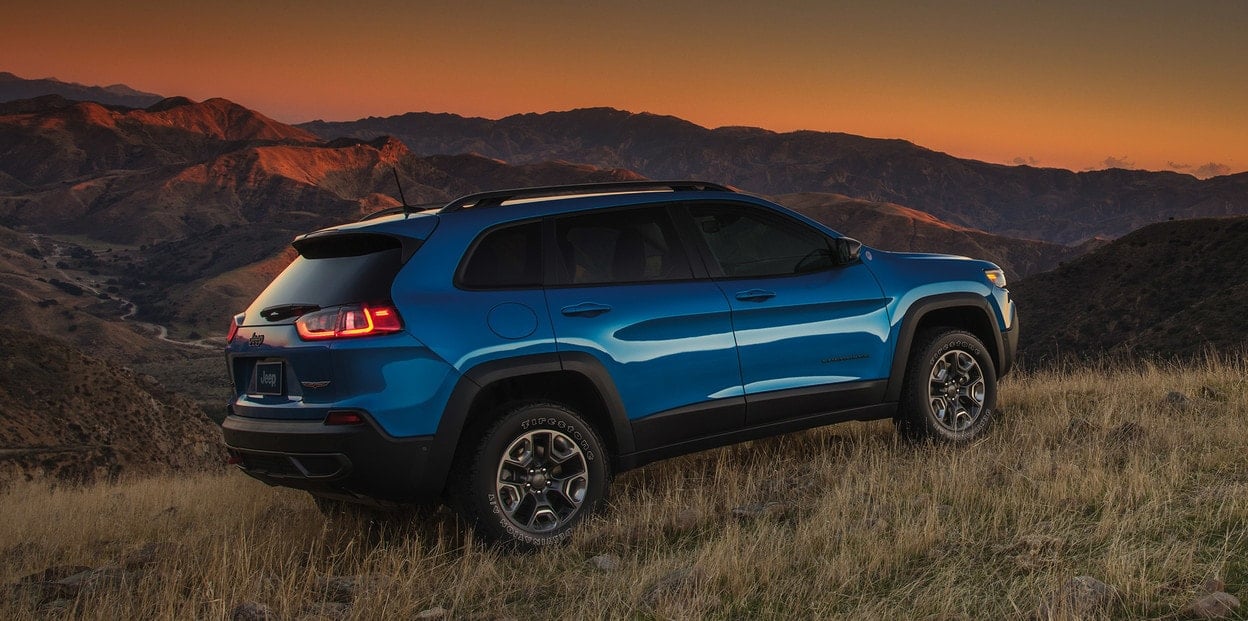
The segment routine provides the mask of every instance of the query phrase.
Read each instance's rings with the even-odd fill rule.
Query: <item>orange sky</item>
[[[413,111],[442,111],[494,118],[514,113],[602,106],[675,115],[703,125],[755,125],[775,130],[816,129],[909,140],[951,154],[1002,163],[1025,162],[1076,169],[1103,168],[1114,160],[1142,169],[1248,171],[1248,2],[1061,1],[835,2],[638,1],[609,4],[583,0],[342,3],[321,0],[103,3],[8,0],[0,11],[0,71],[93,84],[124,83],[141,90],[200,99],[223,96],[285,121],[340,120]]]

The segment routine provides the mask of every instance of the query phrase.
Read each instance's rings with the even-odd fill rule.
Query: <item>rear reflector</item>
[[[324,422],[325,425],[359,425],[364,423],[364,417],[358,413],[347,411],[333,411],[328,414]]]

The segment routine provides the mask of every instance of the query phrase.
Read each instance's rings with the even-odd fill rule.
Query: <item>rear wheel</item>
[[[899,431],[907,438],[914,441],[933,440],[954,443],[968,442],[982,436],[991,425],[995,413],[996,393],[996,379],[995,368],[982,342],[971,333],[949,328],[939,328],[921,333],[908,365],[898,420]]]
[[[594,429],[572,410],[554,403],[529,403],[511,409],[481,433],[474,448],[457,463],[449,491],[457,510],[486,540],[535,548],[565,540],[577,524],[596,509],[606,494],[611,475],[603,443]]]

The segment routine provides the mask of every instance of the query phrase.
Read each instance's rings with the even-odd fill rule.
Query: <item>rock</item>
[[[1202,584],[1202,589],[1207,593],[1214,593],[1225,590],[1225,581],[1218,577],[1212,577],[1205,580]]]
[[[51,617],[68,617],[70,612],[73,608],[74,600],[70,599],[55,599],[46,602],[40,608],[40,612]]]
[[[1231,617],[1241,605],[1240,601],[1234,596],[1222,591],[1217,591],[1198,598],[1183,609],[1183,613],[1191,617],[1202,619],[1221,619]]]
[[[604,572],[611,572],[619,568],[620,560],[616,556],[609,554],[602,554],[590,558],[587,563],[595,569]]]
[[[1175,391],[1169,391],[1165,397],[1164,404],[1172,408],[1183,411],[1190,409],[1191,405],[1190,399],[1182,393]]]
[[[681,568],[668,573],[649,585],[643,592],[639,601],[640,605],[646,608],[652,608],[665,596],[688,588],[695,584],[702,576],[701,571],[696,568]]]
[[[1228,395],[1223,391],[1214,387],[1206,385],[1201,387],[1200,392],[1200,396],[1205,399],[1212,401],[1228,401]]]
[[[436,619],[442,619],[447,617],[448,612],[445,608],[438,606],[419,612],[415,617],[415,619],[427,620]]]
[[[164,558],[174,557],[179,549],[179,545],[168,542],[149,542],[124,554],[121,559],[121,566],[128,569],[132,569],[152,565]]]
[[[258,602],[242,602],[234,607],[229,616],[232,621],[277,621],[279,618],[276,612],[266,604]]]
[[[1039,613],[1040,618],[1048,618],[1070,616],[1081,617],[1088,616],[1108,605],[1117,593],[1112,587],[1091,576],[1077,576],[1068,581],[1044,603],[1040,606]]]
[[[359,575],[361,576],[327,576],[318,578],[314,583],[314,587],[322,593],[323,601],[341,603],[350,603],[363,593],[374,589],[381,585],[385,582],[383,578],[376,576]]]
[[[359,582],[355,576],[329,576],[316,579],[314,587],[319,591],[326,602],[341,603],[349,603],[354,600],[358,590]]]

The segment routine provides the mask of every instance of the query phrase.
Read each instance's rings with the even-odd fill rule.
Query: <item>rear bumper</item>
[[[434,464],[434,437],[395,438],[382,431],[367,414],[363,413],[366,423],[357,425],[325,425],[321,420],[278,420],[241,417],[231,412],[222,424],[224,439],[233,461],[248,475],[269,484],[302,489],[318,495],[366,502],[373,501],[402,503],[434,501],[442,493],[445,464]]]

